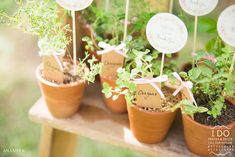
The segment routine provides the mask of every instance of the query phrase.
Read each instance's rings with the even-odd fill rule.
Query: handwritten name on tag
[[[43,60],[42,58],[43,64],[43,77],[49,81],[54,81],[58,83],[63,83],[64,74],[63,73],[63,69],[61,69],[61,67],[58,63],[58,62],[54,56],[50,55],[51,56],[43,56]],[[59,60],[62,64],[62,56],[61,56],[57,58],[59,59]]]
[[[117,69],[123,67],[124,60],[124,56],[123,56],[119,54],[114,51],[110,52],[107,53],[103,54],[102,53],[101,61],[103,65],[102,64],[102,69],[101,74],[103,77],[107,77],[113,79],[117,79]]]
[[[173,53],[177,52],[182,49],[185,45],[187,41],[188,35],[187,29],[184,23],[176,16],[172,14],[168,13],[159,13],[151,18],[147,25],[146,32],[147,38],[150,44],[157,50],[162,53]]]
[[[62,7],[68,10],[75,11],[83,10],[84,9],[88,7],[93,1],[94,0],[56,0],[57,3]]]
[[[136,97],[137,105],[141,107],[160,108],[161,108],[161,97],[155,88],[150,84],[137,84],[137,88]],[[160,83],[155,83],[159,88],[160,88]]]
[[[180,5],[184,11],[191,15],[196,16],[202,16],[208,14],[215,9],[218,3],[218,0],[179,0]]]
[[[219,17],[217,25],[218,32],[223,41],[227,43],[229,45],[233,47],[235,47],[235,5],[231,5],[223,11]]]

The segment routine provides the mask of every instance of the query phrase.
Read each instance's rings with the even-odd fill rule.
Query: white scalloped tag
[[[180,5],[185,12],[191,15],[196,16],[202,16],[208,14],[215,9],[218,3],[218,0],[179,0]]]
[[[184,23],[176,16],[172,14],[168,13],[159,13],[152,17],[149,21],[147,25],[146,32],[147,38],[150,44],[157,50],[162,53],[168,54],[171,53],[175,53],[179,51],[184,47],[186,43],[188,38],[188,34],[187,29]]]
[[[94,0],[56,0],[57,3],[62,7],[68,10],[75,11],[83,10],[84,9],[88,7],[93,1]]]
[[[227,43],[229,45],[233,47],[235,47],[235,5],[231,5],[222,12],[219,17],[217,25],[217,29],[219,34],[223,41]]]

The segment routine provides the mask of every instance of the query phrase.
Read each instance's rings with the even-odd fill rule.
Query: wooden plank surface
[[[117,115],[113,114],[107,110],[102,99],[100,85],[97,83],[93,85],[89,85],[85,92],[86,93],[83,99],[81,107],[77,114],[70,118],[64,119],[57,119],[52,116],[49,112],[45,103],[41,97],[30,110],[29,113],[29,118],[33,121],[39,123],[43,125],[49,125],[54,128],[68,132],[74,133],[83,136],[91,138],[91,139],[126,148],[153,156],[162,157],[197,157],[188,151],[185,145],[183,137],[182,126],[180,117],[178,115],[167,137],[164,142],[156,144],[150,145],[141,143],[136,140],[132,134],[129,128],[128,117],[126,114],[121,115]]]

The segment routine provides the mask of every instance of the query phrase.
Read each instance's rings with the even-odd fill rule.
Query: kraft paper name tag
[[[93,1],[94,0],[56,0],[57,3],[64,8],[68,10],[75,11],[83,10],[84,9],[88,7]]]
[[[150,84],[137,84],[137,88],[136,97],[137,105],[141,107],[160,108],[161,108],[161,97],[160,95],[154,87]],[[160,88],[160,83],[155,83],[159,88]]]
[[[117,69],[123,67],[124,60],[124,56],[123,56],[119,54],[114,51],[113,51],[103,54],[102,55],[101,61],[103,65],[102,64],[102,68],[101,75],[104,77],[108,77],[113,79],[117,79]]]
[[[172,14],[168,13],[159,13],[151,18],[148,23],[147,25],[146,32],[147,38],[149,42],[155,49],[164,54],[173,53],[177,52],[183,48],[187,41],[188,35],[187,29],[184,23],[176,16]]]
[[[223,11],[219,17],[217,25],[218,32],[220,36],[223,40],[225,42],[229,45],[233,47],[235,47],[235,5],[231,5]]]
[[[179,0],[180,5],[185,12],[191,15],[196,16],[202,16],[208,14],[215,9],[218,3],[218,0]]]
[[[63,69],[60,64],[59,64],[57,59],[53,56],[43,56],[43,77],[49,81],[54,81],[58,83],[63,83],[64,74],[63,73]],[[62,64],[62,56],[58,57],[57,57]]]

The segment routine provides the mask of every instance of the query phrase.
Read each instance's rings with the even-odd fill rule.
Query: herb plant
[[[55,1],[47,0],[27,0],[24,4],[22,1],[18,3],[19,7],[16,13],[11,16],[3,12],[0,13],[2,23],[4,23],[15,26],[15,27],[20,29],[27,33],[38,36],[39,38],[38,45],[40,49],[39,55],[51,55],[58,54],[64,50],[71,40],[67,35],[67,33],[70,29],[69,25],[64,25],[63,20],[63,16],[58,17],[58,12],[64,12],[65,17],[67,13],[65,10],[59,10]],[[70,69],[64,69],[63,73],[69,73],[69,77],[72,73],[72,77],[77,76],[81,79],[90,82],[95,82],[95,77],[100,71],[100,65],[95,63],[98,63],[94,56],[90,59],[88,59],[89,56],[87,52],[84,59],[80,59],[78,64],[76,73],[71,72]],[[87,61],[91,70],[86,70],[87,68],[86,61]]]
[[[87,59],[91,56],[86,52],[85,54],[85,58],[81,59],[79,59],[79,63],[77,68],[77,72],[76,72],[82,80],[87,81],[89,83],[94,83],[95,81],[95,79],[96,75],[100,73],[101,69],[101,64],[96,63],[99,61],[94,57],[93,55],[91,59]],[[90,68],[89,71],[86,71],[87,67],[86,60],[88,63]]]
[[[57,53],[65,49],[67,45],[71,40],[66,35],[67,32],[70,31],[69,25],[63,25],[63,17],[58,17],[58,10],[56,2],[48,0],[28,0],[24,3],[22,2],[18,3],[19,7],[17,12],[10,16],[3,12],[0,13],[2,23],[6,23],[10,25],[13,25],[27,33],[34,35],[38,35],[40,42],[39,46],[41,50],[39,55],[50,55],[56,52]]]
[[[189,115],[190,116],[194,119],[194,115],[197,113],[203,113],[208,111],[208,109],[204,107],[195,106],[191,101],[187,100],[183,100],[181,101],[172,108],[172,111],[174,111],[179,108],[180,110],[181,108],[182,113],[185,114]]]
[[[115,90],[106,83],[103,84],[103,88],[102,92],[104,93],[107,98],[112,97],[113,100],[115,100],[121,95],[125,95],[126,100],[128,105],[135,103],[135,99],[136,85],[133,81],[134,79],[139,78],[152,78],[160,75],[160,68],[161,62],[159,58],[159,53],[156,51],[149,51],[151,50],[145,48],[145,43],[140,41],[142,40],[141,39],[137,39],[133,40],[129,37],[129,42],[127,42],[127,50],[128,48],[127,55],[128,57],[125,59],[124,68],[122,68],[118,69],[117,74],[118,72],[118,77],[116,81],[116,85]],[[164,74],[172,75],[171,74],[172,71],[176,70],[174,65],[170,62],[169,61],[164,69]]]
[[[231,57],[233,52],[230,48],[226,47],[222,47],[217,57],[215,57],[216,61],[215,62],[208,60],[202,64],[198,64],[203,60],[201,60],[204,56],[208,54],[207,52],[203,51],[198,52],[196,56],[194,56],[196,61],[197,65],[196,67],[191,69],[188,73],[184,72],[180,73],[183,78],[187,81],[192,81],[194,85],[192,91],[199,106],[207,104],[210,105],[208,109],[207,114],[213,116],[211,117],[216,118],[221,114],[222,109],[226,109],[225,98],[234,94],[234,81],[232,79],[235,73],[229,74],[229,69],[231,65],[232,59]],[[189,103],[184,101],[178,106],[182,106],[183,103],[186,103],[187,106]],[[192,115],[189,111],[188,114]]]
[[[125,5],[125,1],[110,1],[110,9],[105,9],[102,7],[96,5],[95,3],[86,10],[85,9],[82,13],[86,22],[91,24],[92,26],[92,31],[95,31],[91,33],[90,37],[86,37],[82,39],[87,43],[86,49],[89,50],[93,51],[95,49],[99,49],[99,48],[96,43],[97,42],[103,41],[108,43],[111,45],[119,45],[123,38],[124,23],[125,13],[124,15]],[[134,1],[131,1],[129,10],[130,16],[129,14],[128,33],[130,35],[138,35],[135,33],[139,33],[143,38],[145,35],[145,28],[148,21],[155,13],[150,12],[149,9],[148,3],[144,2],[146,1],[132,0]]]

